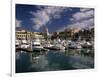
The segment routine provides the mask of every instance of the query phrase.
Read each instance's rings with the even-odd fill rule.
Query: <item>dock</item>
[[[47,51],[49,50],[44,48],[39,50],[34,50],[30,48],[24,48],[16,47],[16,52],[23,51],[29,52],[38,51],[38,52],[43,51]]]

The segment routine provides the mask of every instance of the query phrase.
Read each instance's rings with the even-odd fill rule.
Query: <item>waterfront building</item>
[[[81,29],[77,27],[78,28],[74,27],[76,28],[67,28],[63,31],[59,32],[53,32],[52,37],[52,39],[57,39],[59,37],[61,39],[68,39],[71,40],[69,39],[76,40],[80,40],[78,39],[83,40],[81,39],[88,40],[93,40],[94,38],[94,28],[88,29]]]
[[[16,39],[19,40],[27,40],[31,38],[31,36],[35,35],[33,34],[35,33],[24,30],[18,30],[20,31],[16,31]]]
[[[16,40],[33,40],[35,37],[36,36],[42,41],[44,41],[44,37],[43,33],[39,32],[32,32],[22,29],[23,30],[16,31],[15,35],[16,33]]]

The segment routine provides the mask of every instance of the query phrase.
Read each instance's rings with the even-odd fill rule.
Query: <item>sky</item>
[[[16,29],[21,28],[25,29],[29,31],[35,31],[42,32],[44,31],[44,27],[47,26],[47,27],[49,31],[49,32],[62,31],[66,28],[77,28],[77,27],[82,29],[85,28],[89,28],[94,27],[94,8],[85,8],[79,7],[81,8],[77,7],[69,7],[53,6],[38,5],[34,5],[20,4],[16,4],[16,10],[15,14],[16,12],[15,23]]]

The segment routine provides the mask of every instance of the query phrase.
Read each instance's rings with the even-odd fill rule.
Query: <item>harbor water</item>
[[[52,50],[44,51],[36,52],[38,51],[28,52],[22,51],[16,52],[16,63],[15,67],[16,65],[15,69],[16,73],[20,73],[33,72],[51,71],[55,71],[68,70],[84,69],[93,69],[94,67],[94,50],[92,49],[69,49],[64,51]]]

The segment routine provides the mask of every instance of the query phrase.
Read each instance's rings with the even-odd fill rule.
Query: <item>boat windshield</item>
[[[41,46],[39,44],[35,44],[32,46]]]

